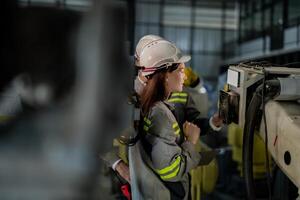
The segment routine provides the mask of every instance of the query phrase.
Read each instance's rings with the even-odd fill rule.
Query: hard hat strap
[[[144,72],[154,72],[162,69],[167,68],[173,65],[175,63],[167,63],[165,64],[164,64],[158,67],[145,67],[141,70]]]

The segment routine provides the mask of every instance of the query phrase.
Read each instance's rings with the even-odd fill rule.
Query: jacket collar
[[[169,100],[164,100],[163,102],[170,110],[174,110],[175,108],[174,104],[170,102],[167,101]]]

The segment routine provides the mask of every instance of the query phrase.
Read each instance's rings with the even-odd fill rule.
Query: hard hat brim
[[[180,63],[185,63],[189,61],[190,61],[191,57],[192,56],[186,55],[182,56],[180,59],[179,58],[177,62]]]

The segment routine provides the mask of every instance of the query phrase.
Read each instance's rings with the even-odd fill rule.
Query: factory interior
[[[86,199],[151,200],[201,200],[300,200],[300,0],[1,0],[0,65],[0,200]]]

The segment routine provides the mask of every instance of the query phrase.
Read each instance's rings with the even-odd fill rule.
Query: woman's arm
[[[174,126],[177,123],[175,119],[170,110],[166,107],[166,109],[159,107],[154,109],[151,116],[151,125],[148,133],[146,136],[146,138],[150,143],[152,147],[151,154],[151,159],[156,172],[162,180],[174,182],[179,181],[192,169],[197,166],[200,160],[200,154],[195,150],[194,146],[191,142],[185,141],[180,147],[176,142],[177,137],[179,137]]]

